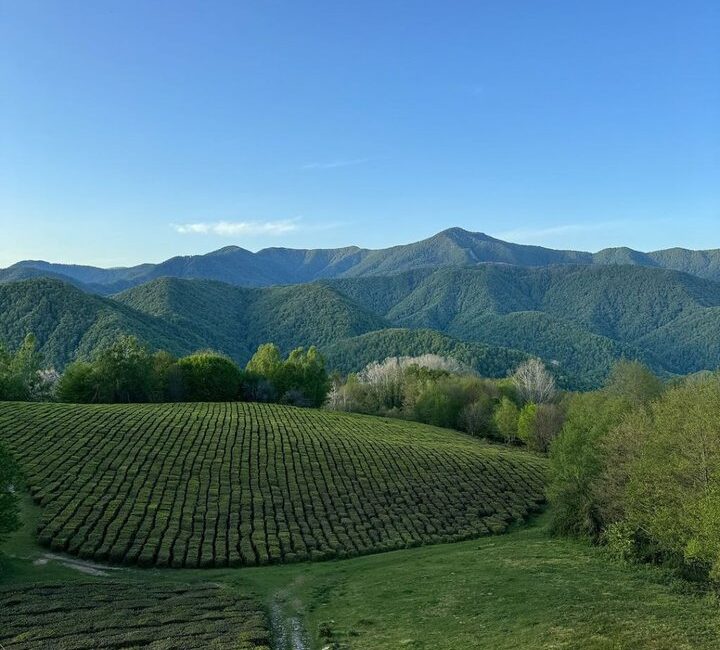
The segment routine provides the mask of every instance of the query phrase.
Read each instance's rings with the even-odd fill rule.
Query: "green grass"
[[[7,554],[0,566],[0,583],[5,585],[94,583],[110,591],[118,583],[171,590],[180,585],[220,584],[232,595],[264,603],[268,612],[278,612],[286,621],[296,619],[306,628],[312,648],[323,648],[329,641],[319,637],[319,630],[331,632],[331,641],[352,650],[409,648],[427,650],[486,649],[655,649],[659,650],[710,649],[720,647],[720,611],[716,598],[656,567],[623,565],[609,562],[602,552],[581,542],[548,536],[543,517],[537,522],[502,535],[344,560],[240,569],[177,570],[118,568],[107,576],[91,577],[53,561],[41,566],[32,562],[47,552],[32,541],[29,524],[0,548]]]
[[[25,498],[22,505],[23,528],[0,545],[0,642],[7,648],[38,647],[37,638],[8,642],[10,625],[26,625],[25,634],[47,635],[49,647],[63,647],[42,630],[45,625],[88,647],[102,637],[122,643],[134,641],[139,647],[161,628],[168,648],[174,640],[197,632],[200,644],[213,635],[230,643],[261,643],[265,633],[259,612],[262,608],[275,636],[274,650],[292,650],[291,632],[304,628],[309,648],[457,650],[461,649],[712,649],[720,647],[720,608],[716,597],[655,567],[614,564],[599,550],[578,541],[549,537],[543,515],[529,525],[514,524],[506,534],[322,562],[298,562],[256,567],[182,568],[100,566],[101,576],[72,556],[40,546],[36,534],[63,513],[81,511],[93,494],[81,487],[97,475],[98,486],[128,488],[128,507],[145,498],[139,512],[159,510],[163,500],[144,490],[145,476],[157,476],[170,492],[197,491],[201,516],[191,519],[204,531],[213,519],[208,503],[222,496],[226,464],[214,455],[196,471],[183,471],[171,449],[178,431],[205,431],[214,450],[218,439],[247,450],[285,449],[286,453],[265,455],[265,460],[295,458],[297,477],[327,477],[329,485],[345,485],[377,499],[374,508],[413,507],[404,498],[421,487],[431,496],[445,489],[445,502],[455,518],[478,499],[519,501],[496,487],[501,483],[522,493],[528,483],[513,481],[513,476],[541,473],[543,463],[524,453],[496,449],[452,432],[377,418],[328,414],[282,407],[237,405],[228,416],[219,405],[178,407],[179,421],[151,434],[166,406],[106,407],[0,405],[0,435],[16,449],[42,507]],[[295,497],[277,471],[272,482],[262,460],[259,493],[270,500],[253,502],[275,522],[272,497],[293,505]],[[117,446],[125,442],[138,459],[147,447],[139,432],[160,443],[158,457],[176,472],[152,472],[157,463],[126,462]],[[317,507],[335,508],[344,502],[337,493],[308,491]],[[92,634],[118,620],[127,621],[127,638]],[[84,610],[83,592],[94,601],[117,602],[117,608]],[[232,454],[241,477],[249,454]],[[363,447],[373,451],[360,466],[351,462]],[[53,495],[72,497],[63,508],[53,507]],[[456,488],[472,478],[478,481],[473,491]],[[89,510],[109,511],[102,496]],[[192,434],[179,447],[197,451]],[[429,464],[425,475],[414,474],[423,458]],[[28,623],[29,612],[38,610],[46,617]],[[336,458],[333,475],[320,459]],[[383,518],[369,519],[379,532],[385,530]],[[61,619],[52,618],[52,603],[60,604]],[[144,479],[129,483],[114,480],[119,475]],[[396,501],[398,486],[405,486],[402,500]],[[230,627],[237,637],[222,636]],[[302,454],[292,455],[298,441]]]
[[[251,404],[75,405],[14,403],[0,405],[0,439],[6,441],[24,472],[30,492],[43,509],[37,526],[41,544],[87,559],[145,566],[209,568],[337,558],[471,538],[502,530],[537,508],[543,497],[544,460],[521,451],[494,447],[463,435],[415,423],[273,405]]]

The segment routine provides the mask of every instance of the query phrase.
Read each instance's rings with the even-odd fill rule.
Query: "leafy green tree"
[[[246,370],[251,373],[273,380],[282,367],[283,363],[279,348],[274,343],[267,343],[259,346],[257,350],[246,366]]]
[[[183,399],[183,392],[182,373],[175,357],[167,351],[158,351],[153,356],[152,365],[153,387],[153,401],[164,401],[175,402]]]
[[[535,424],[537,412],[537,405],[533,403],[528,403],[524,405],[519,414],[518,421],[517,435],[519,439],[527,445],[531,444],[535,436]]]
[[[41,356],[37,349],[37,342],[34,334],[28,334],[14,354],[10,353],[4,345],[0,345],[0,399],[9,400],[25,401],[39,397],[41,381],[40,373],[41,367]]]
[[[325,366],[323,357],[313,345],[307,351],[302,347],[294,349],[270,379],[274,382],[277,393],[285,402],[318,407],[324,403],[330,388],[330,382]]]
[[[507,397],[503,397],[494,414],[494,421],[495,427],[504,440],[508,442],[516,441],[518,434],[519,417],[520,413],[518,407]]]
[[[569,401],[567,418],[560,434],[550,446],[550,479],[548,489],[548,497],[552,507],[551,529],[559,533],[597,538],[604,526],[601,507],[602,497],[599,488],[606,463],[606,457],[603,450],[603,440],[614,427],[618,426],[632,407],[632,403],[624,397],[601,392],[574,394]]]
[[[18,469],[8,451],[0,444],[0,541],[2,541],[7,534],[17,529],[20,525],[18,499],[16,492],[18,482],[20,477]]]
[[[237,399],[240,392],[243,376],[241,371],[235,363],[227,357],[213,352],[199,352],[182,358],[177,362],[183,389],[183,399],[187,401],[229,401]]]
[[[12,391],[11,384],[12,377],[10,368],[12,357],[8,350],[2,342],[0,342],[0,400],[9,400]]]
[[[153,370],[153,358],[145,346],[140,343],[135,337],[122,335],[109,346],[99,351],[91,363],[81,361],[70,364],[58,383],[57,392],[60,401],[77,402],[109,403],[122,402],[149,402],[155,397],[156,379]]]
[[[100,380],[93,365],[87,362],[81,361],[76,361],[68,366],[58,382],[57,389],[57,397],[59,401],[71,403],[90,403],[98,401],[98,396],[100,389]]]
[[[666,556],[681,558],[686,564],[705,566],[714,580],[720,581],[720,376],[688,382],[669,391],[651,406],[649,412],[632,430],[626,428],[620,440],[626,443],[620,447],[626,459],[624,486],[620,482],[623,502],[622,515],[625,522],[648,537]]]
[[[663,393],[664,385],[662,381],[652,373],[652,371],[643,364],[637,361],[621,360],[614,364],[605,385],[605,389],[612,394],[622,396],[636,405],[645,404],[657,398]]]
[[[122,335],[112,344],[99,352],[94,361],[95,370],[99,379],[97,402],[146,402],[152,399],[154,384],[152,356],[145,345],[140,343],[136,337]]]
[[[493,420],[494,406],[493,399],[487,394],[482,394],[478,399],[468,404],[461,410],[459,419],[461,428],[468,433],[475,436],[494,436],[494,424]]]

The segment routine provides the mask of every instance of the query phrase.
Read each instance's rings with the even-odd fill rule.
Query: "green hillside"
[[[262,289],[246,289],[210,281],[166,279],[154,281],[115,296],[117,302],[165,322],[174,324],[183,331],[191,332],[207,346],[221,350],[241,361],[246,361],[262,342],[273,341],[285,350],[301,345],[313,345],[322,346],[344,338],[387,327],[387,322],[331,287],[319,284],[300,285]]]
[[[335,558],[463,539],[505,530],[509,524],[522,519],[543,500],[544,460],[521,451],[496,448],[460,434],[410,422],[289,407],[245,403],[93,406],[7,403],[0,406],[0,440],[7,443],[24,472],[29,489],[44,511],[38,526],[39,540],[50,548],[89,559],[147,566],[220,567]]]
[[[490,346],[483,344],[461,341],[433,330],[421,329],[417,330],[389,328],[342,340],[322,349],[328,366],[343,372],[352,372],[375,360],[381,360],[389,356],[417,356],[428,353],[454,358],[483,376],[500,378],[505,377],[529,357],[518,350]]]
[[[686,373],[715,368],[720,364],[720,352],[707,344],[708,336],[718,330],[717,308],[720,304],[720,284],[678,272],[632,266],[568,266],[534,269],[505,265],[485,265],[480,267],[445,268],[434,271],[416,271],[387,278],[380,277],[334,280],[330,284],[355,301],[372,309],[396,326],[408,328],[431,328],[463,340],[513,348],[557,362],[559,371],[581,386],[593,386],[602,380],[613,361],[621,357],[639,358],[659,372]]]
[[[0,339],[15,347],[27,332],[35,332],[47,363],[61,369],[69,361],[90,354],[122,333],[134,334],[153,348],[184,355],[201,348],[215,348],[244,365],[261,342],[274,341],[284,353],[295,347],[315,345],[328,355],[329,368],[349,372],[391,355],[413,355],[431,352],[452,356],[490,376],[502,376],[525,355],[536,355],[553,365],[560,383],[567,388],[593,388],[602,383],[614,362],[621,358],[640,359],[661,375],[686,374],[720,367],[720,348],[712,344],[720,333],[720,284],[675,271],[634,266],[559,266],[531,269],[502,263],[458,268],[418,269],[395,275],[329,280],[307,284],[248,289],[208,280],[158,279],[105,299],[56,280],[36,279],[0,285]]]
[[[38,340],[41,352],[46,363],[59,369],[75,358],[90,355],[99,347],[113,341],[119,333],[132,334],[158,348],[166,349],[177,354],[184,354],[207,345],[204,341],[168,322],[157,319],[109,299],[88,294],[73,286],[57,280],[35,279],[0,286],[0,340],[13,347],[17,346],[27,333],[34,333]]]

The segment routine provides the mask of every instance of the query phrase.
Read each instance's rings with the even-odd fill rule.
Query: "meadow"
[[[0,545],[0,643],[6,648],[224,648],[290,650],[544,648],[637,649],[718,648],[720,624],[714,592],[676,578],[667,569],[616,563],[585,541],[553,537],[547,531],[547,514],[535,515],[543,495],[546,460],[521,449],[494,446],[454,431],[399,420],[261,404],[83,405],[5,403],[0,406],[0,437],[10,446],[24,470],[29,491],[22,500],[22,528]]]
[[[62,613],[62,621],[49,627],[36,618],[34,634],[46,636],[47,648],[100,648],[97,633],[120,619],[135,642],[121,647],[179,648],[194,647],[185,633],[188,623],[200,630],[212,629],[218,634],[216,647],[250,648],[269,637],[272,650],[385,650],[530,649],[649,650],[711,650],[720,646],[720,625],[716,595],[656,567],[612,563],[602,551],[581,541],[549,536],[545,514],[502,535],[339,560],[244,568],[167,570],[158,568],[104,567],[101,575],[88,575],[85,564],[60,554],[51,556],[37,543],[34,529],[42,511],[27,498],[23,504],[24,527],[0,546],[0,601],[11,607],[0,607],[0,627],[5,633],[0,642],[8,649],[44,647],[10,635],[22,627],[15,622],[16,612],[56,609]],[[162,621],[163,639],[152,638],[156,622]],[[107,601],[118,598],[118,610],[108,610]],[[156,598],[166,606],[160,611],[149,601]],[[106,647],[118,647],[123,642],[110,638]],[[11,602],[6,594],[18,595]],[[57,615],[48,612],[46,621]]]

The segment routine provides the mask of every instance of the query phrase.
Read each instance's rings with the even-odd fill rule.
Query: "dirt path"
[[[120,568],[97,564],[52,553],[45,553],[41,556],[33,561],[33,565],[38,566],[46,565],[51,562],[57,562],[64,566],[88,575],[97,576],[107,576],[111,572],[122,570]]]
[[[302,621],[302,603],[297,599],[291,597],[291,587],[276,593],[270,606],[270,623],[273,640],[273,650],[311,650],[312,645]]]

